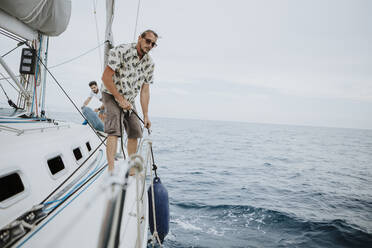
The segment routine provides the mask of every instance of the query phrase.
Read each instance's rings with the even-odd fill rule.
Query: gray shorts
[[[116,136],[121,137],[121,129],[126,131],[128,138],[142,138],[142,130],[140,122],[138,118],[135,114],[131,113],[130,115],[128,111],[122,112],[123,109],[119,106],[114,97],[108,93],[102,92],[102,101],[104,105],[105,109],[105,113],[106,115],[104,121],[104,132],[111,136]],[[119,119],[121,115],[121,120]]]

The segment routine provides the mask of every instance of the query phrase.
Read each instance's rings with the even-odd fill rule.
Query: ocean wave
[[[298,246],[306,246],[307,242],[320,242],[323,246],[328,242],[336,247],[372,247],[372,234],[366,232],[356,226],[352,225],[341,219],[337,219],[321,221],[306,220],[289,213],[263,208],[246,205],[207,205],[200,203],[195,203],[180,202],[171,204],[174,206],[180,208],[186,211],[195,211],[202,212],[203,217],[208,216],[207,221],[212,222],[216,220],[221,224],[235,228],[238,230],[243,230],[246,228],[255,228],[263,232],[270,231],[270,233],[291,233],[291,239],[296,235],[299,239]],[[284,236],[283,240],[284,244],[286,239]]]

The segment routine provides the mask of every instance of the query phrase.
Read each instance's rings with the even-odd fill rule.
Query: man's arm
[[[151,127],[151,123],[148,116],[148,108],[150,97],[150,95],[149,84],[143,84],[141,88],[140,97],[140,101],[144,118],[144,125],[146,128],[150,128]]]
[[[120,106],[121,107],[124,109],[128,110],[132,108],[131,104],[119,93],[112,79],[112,75],[113,76],[115,72],[108,66],[106,66],[102,78],[102,80],[106,88],[114,97]]]
[[[89,97],[84,101],[83,106],[87,106],[91,100],[92,98],[93,97]]]

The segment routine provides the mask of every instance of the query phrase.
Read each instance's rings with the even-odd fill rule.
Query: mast
[[[113,40],[112,25],[114,17],[114,10],[115,0],[106,0],[106,23],[105,40],[106,42],[104,46],[104,66],[103,70],[104,70],[108,62],[109,51],[113,46]]]
[[[45,117],[45,104],[46,86],[46,76],[47,78],[46,71],[45,67],[43,71],[43,75],[42,80],[43,80],[42,89],[42,97],[41,102],[42,100],[41,111],[41,117]],[[46,37],[46,43],[44,55],[44,63],[47,68],[48,49],[49,45],[49,37]]]
[[[54,0],[52,1],[38,0],[16,1],[12,0],[0,0],[0,27],[5,33],[9,33],[9,37],[19,42],[25,40],[24,43],[31,48],[36,50],[36,64],[35,73],[31,74],[27,72],[22,73],[27,75],[22,75],[18,80],[13,72],[1,57],[0,63],[4,68],[20,90],[20,94],[18,98],[18,106],[23,105],[26,111],[33,115],[39,116],[39,112],[43,117],[45,112],[46,69],[43,67],[47,65],[48,36],[58,36],[66,30],[71,16],[71,0]],[[37,94],[42,92],[42,95]]]

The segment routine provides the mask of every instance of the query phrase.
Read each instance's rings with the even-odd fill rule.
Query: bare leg
[[[129,157],[132,153],[133,154],[137,152],[137,138],[128,138],[127,147]],[[131,168],[129,172],[129,176],[130,174],[131,176],[135,174],[135,172],[134,168]]]
[[[137,149],[137,140],[136,138],[132,139],[134,138],[128,138],[127,147],[129,157],[132,154],[136,153]]]
[[[114,160],[117,148],[117,141],[118,137],[116,136],[108,136],[107,141],[106,153],[108,164],[108,168],[109,172],[112,172],[114,168]]]

